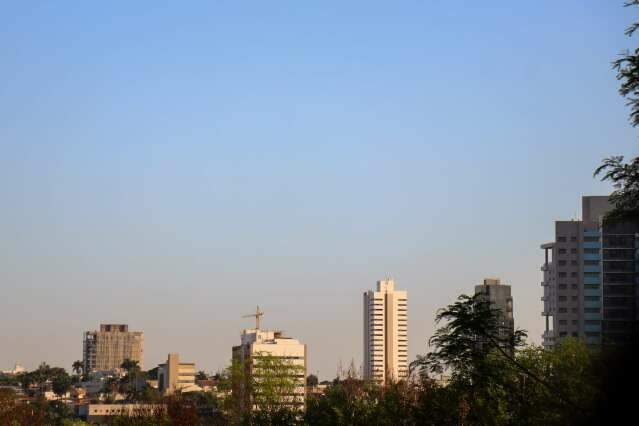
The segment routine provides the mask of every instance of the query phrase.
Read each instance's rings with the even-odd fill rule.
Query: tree
[[[196,376],[196,380],[207,380],[208,378],[207,374],[203,371],[201,370],[197,372]]]
[[[424,357],[419,356],[411,365],[411,370],[418,368],[424,374],[430,372],[440,374],[446,370],[452,370],[453,375],[466,379],[472,380],[483,373],[482,368],[489,354],[495,351],[512,361],[511,351],[522,345],[527,332],[518,329],[513,332],[504,333],[498,319],[499,311],[491,307],[490,303],[478,295],[473,296],[461,295],[456,302],[438,312],[435,319],[436,325],[446,320],[446,324],[438,328],[428,344],[436,349]]]
[[[77,360],[73,362],[72,367],[73,372],[79,375],[83,372],[84,365],[83,365],[82,361],[78,360]]]
[[[58,374],[52,378],[52,389],[55,394],[60,397],[63,397],[71,388],[72,383],[71,378],[65,371],[64,374]]]
[[[639,218],[639,156],[627,163],[623,162],[624,156],[613,156],[603,160],[601,165],[594,171],[594,176],[601,176],[601,181],[610,181],[613,185],[615,189],[610,197],[610,201],[614,208],[605,218],[612,221],[627,219],[635,219]]]
[[[610,181],[615,189],[609,198],[614,207],[606,216],[607,220],[614,221],[639,218],[639,156],[624,164],[624,156],[612,156],[603,160],[601,164],[594,172],[594,176],[601,176],[601,181]],[[613,62],[613,67],[617,72],[617,79],[622,82],[618,92],[628,100],[627,104],[630,108],[630,121],[633,127],[639,125],[639,48],[635,48],[633,52],[627,51],[621,53],[619,58]],[[625,34],[630,38],[639,27],[639,22],[636,22],[626,29]],[[626,1],[625,6],[639,6],[639,0]]]
[[[315,387],[317,386],[319,381],[317,376],[313,374],[310,374],[307,378],[306,383],[307,381],[307,386],[311,387]]]
[[[128,373],[129,373],[135,370],[140,370],[139,363],[139,361],[133,360],[127,358],[127,359],[124,360],[120,366],[120,367]]]
[[[532,424],[562,424],[582,417],[588,410],[597,391],[596,380],[592,373],[592,355],[581,342],[569,340],[552,351],[546,351],[538,347],[523,347],[525,332],[519,329],[507,336],[500,332],[498,319],[499,311],[491,308],[489,303],[481,298],[461,295],[456,302],[439,311],[436,317],[436,323],[447,322],[438,328],[429,343],[434,349],[425,356],[420,356],[411,365],[411,369],[419,371],[422,390],[418,395],[423,408],[417,410],[420,416],[430,411],[443,415],[447,410],[453,417],[441,418],[433,424]],[[440,374],[445,371],[450,373],[450,383],[440,389],[428,374]]]
[[[231,422],[245,422],[262,425],[273,424],[294,424],[304,402],[298,388],[303,380],[304,367],[296,363],[292,360],[272,355],[266,352],[257,352],[247,359],[241,361],[235,358],[220,379],[217,389],[223,392],[232,389],[230,397],[223,401],[222,405],[231,418]]]
[[[632,52],[628,51],[622,52],[619,58],[613,62],[613,67],[617,72],[617,79],[622,82],[618,92],[628,100],[628,105],[631,109],[630,116],[630,121],[633,126],[639,125],[639,47]],[[630,38],[639,27],[639,22],[636,22],[626,29],[625,34]],[[625,3],[625,7],[639,5],[639,0],[630,0]]]

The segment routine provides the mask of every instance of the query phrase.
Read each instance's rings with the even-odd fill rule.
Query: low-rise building
[[[196,375],[195,363],[188,363],[180,362],[178,353],[169,353],[167,362],[158,366],[158,388],[164,395],[169,395],[177,391],[184,392],[195,392],[200,391],[203,389],[195,384]]]
[[[129,416],[140,415],[151,416],[165,411],[166,407],[161,404],[83,404],[77,406],[76,411],[77,416],[90,423],[105,424],[110,424],[110,419],[116,416]]]

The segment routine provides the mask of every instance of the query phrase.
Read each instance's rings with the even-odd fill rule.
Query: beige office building
[[[188,363],[180,362],[178,353],[169,353],[167,362],[158,366],[158,386],[161,393],[168,395],[175,393],[176,391],[187,392],[201,391],[202,389],[195,384],[196,374],[195,363]]]
[[[288,405],[295,408],[304,409],[306,397],[306,380],[307,364],[306,345],[293,338],[287,337],[280,331],[253,329],[245,329],[241,336],[241,345],[233,347],[232,352],[233,361],[244,371],[239,382],[233,383],[233,393],[238,392],[239,399],[243,410],[259,408],[259,401],[253,398],[260,393],[259,389],[254,389],[254,395],[250,395],[247,391],[247,384],[251,382],[258,385],[262,379],[260,368],[264,366],[260,358],[266,356],[273,357],[280,371],[271,371],[270,374],[283,374],[289,376],[293,385],[291,389],[283,388],[286,394],[281,395],[281,404]]]
[[[363,296],[364,330],[364,360],[363,371],[365,379],[381,383],[386,383],[408,378],[407,305],[407,295],[406,291],[395,290],[395,285],[392,279],[377,281],[377,291],[366,291]]]
[[[84,372],[105,371],[119,369],[123,361],[127,359],[138,361],[140,368],[143,369],[143,349],[144,343],[143,332],[137,331],[128,331],[128,325],[124,324],[100,324],[100,331],[88,331],[84,333],[83,350]]]

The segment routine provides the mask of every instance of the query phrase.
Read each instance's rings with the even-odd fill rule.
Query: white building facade
[[[294,383],[294,388],[287,390],[288,395],[281,395],[281,403],[301,409],[305,407],[306,393],[307,349],[305,344],[300,343],[297,339],[287,337],[280,331],[253,329],[244,329],[241,336],[241,345],[233,347],[233,360],[240,363],[245,372],[241,383],[234,383],[234,392],[240,393],[244,409],[256,408],[257,403],[251,400],[252,396],[247,391],[247,380],[259,384],[260,357],[271,357],[278,363],[285,366],[286,375],[290,375],[291,383]]]
[[[408,348],[407,325],[407,291],[395,290],[395,282],[390,279],[377,281],[377,291],[366,291],[363,296],[363,305],[364,362],[363,371],[365,379],[380,383],[387,383],[402,380],[408,378]]]

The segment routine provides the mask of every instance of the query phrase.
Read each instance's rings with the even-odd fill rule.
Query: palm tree
[[[82,361],[78,360],[77,360],[73,362],[72,366],[72,370],[78,375],[79,375],[82,373],[83,369],[83,365]]]

